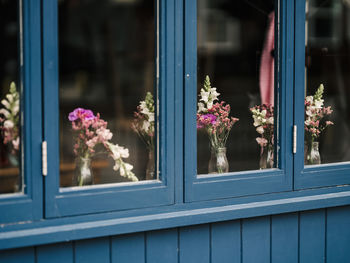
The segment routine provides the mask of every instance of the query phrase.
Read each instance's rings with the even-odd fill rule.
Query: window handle
[[[47,176],[47,143],[48,142],[44,141],[42,143],[42,174],[43,176]]]
[[[296,154],[297,150],[297,125],[294,125],[293,128],[293,154]]]

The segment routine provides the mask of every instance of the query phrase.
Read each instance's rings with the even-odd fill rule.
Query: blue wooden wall
[[[152,263],[188,263],[223,263],[227,262],[260,263],[276,262],[281,263],[318,263],[322,262],[335,263],[350,262],[350,206],[342,207],[254,218],[178,228],[93,239],[76,241],[42,246],[0,251],[0,263],[7,263],[103,263],[141,263],[145,262]]]

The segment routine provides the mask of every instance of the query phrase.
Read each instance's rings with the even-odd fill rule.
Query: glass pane
[[[0,194],[7,193],[13,193],[22,191],[22,177],[20,173],[20,150],[21,152],[20,137],[21,132],[20,125],[20,97],[19,93],[20,81],[20,52],[21,48],[20,39],[20,31],[19,11],[20,1],[4,0],[0,2],[0,37],[2,44],[2,48],[0,52],[0,142]]]
[[[60,0],[59,5],[59,78],[60,112],[60,183],[61,187],[103,184],[157,179],[155,155],[155,111],[157,66],[155,62],[157,54],[156,22],[157,2],[146,0]]]
[[[198,0],[197,5],[197,49],[198,67],[197,88],[198,92],[197,133],[197,168],[199,174],[220,173],[271,168],[275,167],[274,152],[274,124],[275,120],[274,107],[275,88],[274,81],[275,9],[274,0],[262,1]]]
[[[350,161],[350,140],[348,139],[350,135],[349,117],[350,109],[350,76],[348,72],[350,59],[350,1],[340,0],[310,0],[306,2],[306,28],[305,97],[305,149],[304,160],[306,165],[312,165],[329,163]]]

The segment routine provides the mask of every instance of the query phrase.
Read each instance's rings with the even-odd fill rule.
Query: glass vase
[[[304,148],[304,164],[307,165],[314,165],[321,164],[321,159],[319,151],[319,142],[312,141],[305,143]]]
[[[260,156],[259,167],[260,169],[264,169],[273,168],[274,166],[273,148],[273,145],[269,144],[266,146],[261,148],[261,152]]]
[[[146,180],[154,180],[155,178],[155,154],[153,149],[151,150],[149,150],[148,157],[148,159],[146,169]]]
[[[221,147],[223,148],[211,148],[211,155],[208,166],[208,172],[211,173],[227,173],[229,170],[229,166],[226,154],[226,147]]]
[[[76,164],[75,171],[73,179],[73,186],[79,186],[92,185],[93,183],[93,173],[91,167],[91,158],[87,157],[77,157],[76,160]]]

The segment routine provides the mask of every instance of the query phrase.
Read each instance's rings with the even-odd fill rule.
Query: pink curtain
[[[275,19],[275,13],[271,12],[269,15],[268,31],[267,29],[263,50],[262,51],[260,69],[260,83],[261,104],[269,104],[274,105],[274,59],[273,55],[274,49],[274,35],[275,27],[274,29]]]

